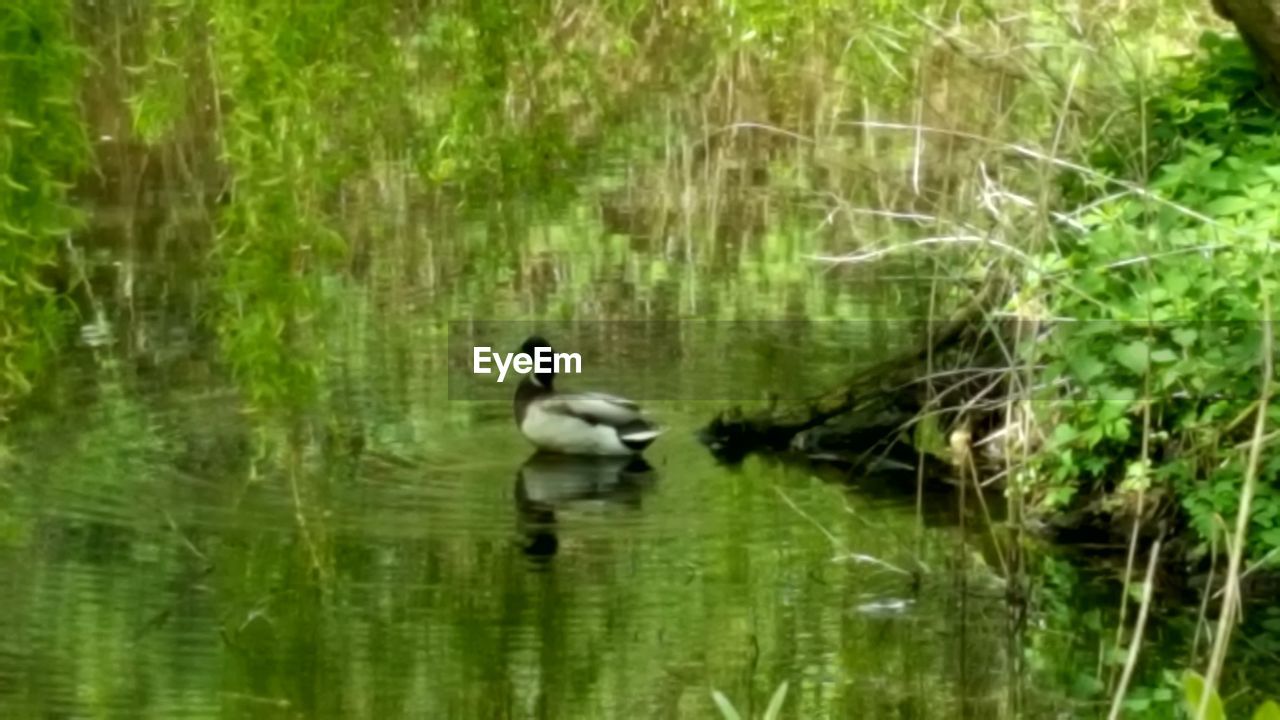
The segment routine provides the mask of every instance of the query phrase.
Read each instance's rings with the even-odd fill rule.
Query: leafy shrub
[[[1184,678],[1183,685],[1187,713],[1191,717],[1197,717],[1206,691],[1204,678],[1195,672],[1187,672]],[[1204,716],[1205,720],[1226,720],[1227,716],[1223,701],[1216,690],[1210,689]],[[1253,720],[1280,720],[1280,705],[1271,699],[1259,704],[1251,716]]]
[[[1049,505],[1100,497],[1114,509],[1140,489],[1173,499],[1202,539],[1209,540],[1220,520],[1236,513],[1260,384],[1264,296],[1276,307],[1277,278],[1271,253],[1280,225],[1280,120],[1258,95],[1259,82],[1243,44],[1209,35],[1204,39],[1207,60],[1179,67],[1150,108],[1150,146],[1144,154],[1159,163],[1151,173],[1150,194],[1135,188],[1098,202],[1081,220],[1084,231],[1063,239],[1032,282],[1048,296],[1051,315],[1073,321],[1060,323],[1052,340],[1033,349],[1048,383],[1067,387],[1065,403],[1055,391],[1049,420],[1054,429],[1033,484]],[[1280,457],[1264,458],[1252,520],[1249,548],[1255,557],[1280,547]],[[1142,462],[1144,403],[1150,397],[1149,461]],[[1280,421],[1280,402],[1268,407],[1269,427]]]

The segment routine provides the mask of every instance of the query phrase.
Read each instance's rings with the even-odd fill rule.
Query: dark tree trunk
[[[1233,22],[1252,52],[1269,90],[1274,94],[1280,91],[1280,0],[1211,0],[1215,10],[1223,17]]]

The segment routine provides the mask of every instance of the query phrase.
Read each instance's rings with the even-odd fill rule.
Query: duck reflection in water
[[[560,544],[555,530],[558,514],[590,514],[619,509],[639,509],[644,492],[656,482],[657,472],[641,457],[609,457],[577,456],[543,452],[536,452],[526,460],[516,473],[515,496],[519,532],[524,537],[524,552],[531,557],[548,559],[556,554]]]

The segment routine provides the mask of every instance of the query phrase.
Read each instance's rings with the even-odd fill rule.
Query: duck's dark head
[[[544,357],[554,352],[550,343],[544,338],[538,335],[529,336],[523,343],[519,352],[527,355],[536,360],[536,353],[539,348],[545,348]],[[543,373],[534,372],[530,374],[530,378],[539,385],[550,390],[554,380],[554,367],[551,372]],[[553,365],[548,357],[547,365]]]

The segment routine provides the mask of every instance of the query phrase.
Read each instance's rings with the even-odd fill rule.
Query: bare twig
[[[914,241],[868,251],[841,256],[821,255],[809,256],[809,259],[825,262],[848,264],[871,261],[897,251],[932,245],[971,244],[988,245],[1006,251],[1032,267],[1039,267],[1035,260],[1020,250],[999,240],[976,235],[953,235],[922,238]]]
[[[1158,538],[1152,545],[1142,593],[1141,602],[1129,646],[1125,665],[1117,688],[1113,697],[1108,720],[1117,720],[1120,716],[1123,703],[1140,651],[1153,593],[1154,579],[1161,543]]]
[[[1254,440],[1250,450],[1237,516],[1233,544],[1230,549],[1220,616],[1208,667],[1205,677],[1205,690],[1196,714],[1197,720],[1204,720],[1209,706],[1209,700],[1218,684],[1236,617],[1239,601],[1241,568],[1251,514],[1252,499],[1256,489],[1259,464],[1266,424],[1266,416],[1272,389],[1274,341],[1269,297],[1264,282],[1262,286],[1263,314],[1263,355],[1260,399],[1258,403],[1253,436]]]
[[[792,510],[819,530],[829,541],[838,554],[832,558],[832,562],[842,562],[847,561],[865,564],[870,564],[903,575],[912,575],[909,571],[883,560],[867,554],[849,551],[846,545],[835,535],[795,503],[780,487],[774,486],[775,491]]]

